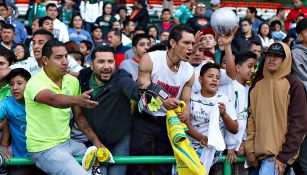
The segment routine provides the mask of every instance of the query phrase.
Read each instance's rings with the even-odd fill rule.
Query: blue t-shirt
[[[7,117],[8,121],[9,127],[12,137],[11,143],[14,157],[29,157],[29,154],[26,148],[26,138],[25,134],[26,130],[26,117],[25,106],[17,101],[16,99],[11,96],[7,97],[7,98],[0,102],[0,120],[2,120]]]
[[[74,41],[79,45],[81,44],[79,43],[83,40],[86,40],[91,42],[93,44],[92,38],[90,34],[90,33],[85,30],[81,29],[81,30],[82,31],[78,32],[73,28],[69,28],[68,31],[69,35],[69,39],[70,41]]]

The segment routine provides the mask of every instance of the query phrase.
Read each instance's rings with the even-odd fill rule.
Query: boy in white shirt
[[[210,167],[218,160],[218,154],[225,149],[224,135],[225,129],[229,130],[233,134],[237,133],[238,129],[238,124],[233,104],[230,99],[226,95],[222,93],[217,91],[219,87],[220,83],[220,77],[221,77],[219,65],[211,63],[208,63],[201,67],[200,75],[198,79],[201,85],[201,90],[197,92],[192,92],[191,97],[191,119],[186,121],[188,128],[187,134],[190,136],[191,143],[201,157],[202,162],[208,171],[209,174]],[[219,145],[218,142],[222,144],[223,146]]]
[[[227,156],[229,163],[233,163],[236,159],[236,156],[244,156],[244,144],[246,128],[247,123],[248,105],[248,95],[249,87],[247,84],[247,82],[252,80],[255,72],[255,68],[257,61],[257,55],[251,51],[244,51],[238,53],[235,57],[236,76],[236,80],[229,84],[223,86],[230,86],[233,90],[233,94],[229,94],[229,96],[234,103],[237,119],[238,117],[239,130],[237,134],[232,134],[226,131],[226,140],[229,139],[228,143],[232,143],[227,146],[228,150],[228,154]]]

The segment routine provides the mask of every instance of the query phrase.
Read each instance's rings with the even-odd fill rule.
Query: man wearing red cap
[[[212,28],[204,28],[206,29],[202,29],[201,31],[204,36],[204,39],[203,40],[205,45],[205,49],[209,51],[213,54],[214,54],[215,60],[217,64],[220,64],[220,59],[221,59],[220,57],[221,55],[219,51],[215,49],[215,47],[217,43],[215,39],[216,34],[215,33]]]

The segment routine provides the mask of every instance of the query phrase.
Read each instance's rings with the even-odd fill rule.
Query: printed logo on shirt
[[[102,26],[109,26],[110,24],[106,22],[100,22],[99,25]]]
[[[178,94],[180,89],[180,86],[172,86],[162,82],[158,80],[157,84],[163,88],[164,89],[170,94],[171,98],[175,98]]]
[[[238,120],[247,120],[247,115],[248,109],[246,108],[244,108],[242,112],[238,113],[238,117],[237,115]]]

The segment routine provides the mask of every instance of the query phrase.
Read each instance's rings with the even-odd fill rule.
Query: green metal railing
[[[168,163],[174,164],[175,160],[174,156],[114,156],[114,160],[116,163],[114,164],[170,164]],[[33,161],[29,158],[12,158],[4,164],[8,165],[6,166],[21,165],[33,165]],[[224,171],[224,175],[231,175],[231,170],[232,172],[231,166],[228,162],[226,156],[222,156],[220,159],[220,163],[223,163]],[[242,163],[245,161],[245,157],[239,157],[236,159],[236,163]],[[82,157],[76,157],[76,159],[80,164],[82,160]]]

